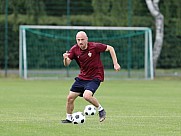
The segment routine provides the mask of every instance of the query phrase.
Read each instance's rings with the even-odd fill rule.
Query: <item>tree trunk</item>
[[[156,30],[156,34],[153,50],[153,63],[154,71],[155,71],[157,64],[158,59],[161,52],[162,48],[164,33],[164,16],[160,13],[159,9],[158,4],[160,0],[145,0],[148,8],[150,12],[155,19]]]

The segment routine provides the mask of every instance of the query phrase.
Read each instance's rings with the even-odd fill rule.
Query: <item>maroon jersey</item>
[[[106,50],[107,46],[107,45],[101,43],[89,42],[88,41],[88,46],[86,50],[81,50],[79,46],[77,44],[72,47],[69,52],[69,56],[68,56],[71,60],[75,59],[80,68],[80,72],[78,76],[80,79],[87,80],[91,80],[95,78],[97,78],[102,81],[104,80],[104,72],[103,65],[100,59],[100,52],[104,52]]]

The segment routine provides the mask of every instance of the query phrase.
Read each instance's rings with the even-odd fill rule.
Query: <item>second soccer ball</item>
[[[95,106],[91,105],[87,105],[84,110],[84,114],[87,115],[95,115],[96,111],[96,110]]]

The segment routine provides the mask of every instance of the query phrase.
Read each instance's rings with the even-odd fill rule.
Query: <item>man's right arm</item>
[[[68,55],[70,54],[66,51],[67,52],[63,54],[63,60],[64,66],[69,66],[70,62],[71,64],[71,59],[69,59]]]

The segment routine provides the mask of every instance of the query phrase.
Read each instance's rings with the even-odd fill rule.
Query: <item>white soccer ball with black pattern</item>
[[[87,115],[95,115],[96,113],[96,107],[92,105],[87,105],[84,110],[84,114]]]
[[[75,124],[83,124],[85,121],[85,117],[83,113],[81,112],[76,112],[72,114],[72,120],[73,118],[72,123]]]

